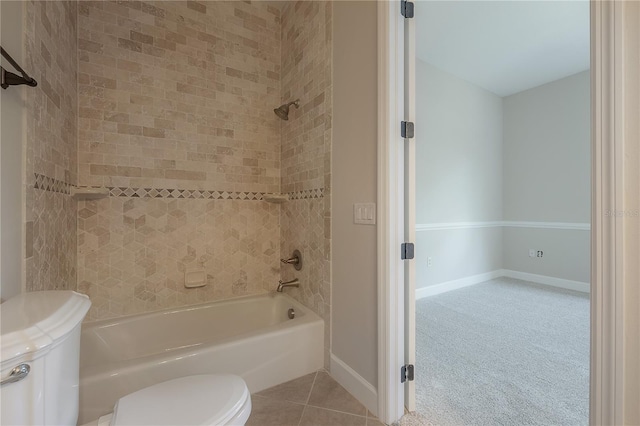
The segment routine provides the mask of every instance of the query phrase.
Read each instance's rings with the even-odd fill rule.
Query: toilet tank
[[[0,304],[0,378],[4,384],[0,387],[0,425],[76,425],[78,414],[79,359],[81,323],[91,305],[88,297],[71,291],[45,291],[23,293]],[[23,374],[11,374],[14,369],[21,370]],[[7,380],[22,377],[12,383]]]

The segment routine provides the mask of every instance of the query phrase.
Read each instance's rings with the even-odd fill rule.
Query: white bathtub
[[[80,364],[80,402],[79,425],[111,412],[116,401],[124,395],[159,382],[187,375],[210,373],[233,373],[243,377],[252,393],[315,371],[323,367],[323,353],[324,323],[320,317],[290,297],[280,294],[267,294],[114,319],[87,323],[82,326]],[[295,319],[288,319],[288,308],[295,308]]]

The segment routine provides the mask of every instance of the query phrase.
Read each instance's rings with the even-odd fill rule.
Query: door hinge
[[[414,16],[414,3],[409,1],[403,0],[401,2],[401,13],[403,17],[408,18],[413,18]]]
[[[408,364],[401,367],[401,383],[403,383],[407,381],[414,381],[414,365],[410,364]]]
[[[413,138],[414,136],[414,127],[415,127],[413,122],[406,121],[402,121],[401,124],[401,137],[404,138]]]
[[[414,259],[414,244],[412,243],[402,243],[401,246],[401,260],[407,260]]]

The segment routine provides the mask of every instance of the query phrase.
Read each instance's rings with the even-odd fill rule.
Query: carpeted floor
[[[506,278],[500,278],[466,288],[418,300],[416,312],[417,331],[416,394],[418,412],[433,425],[588,425],[589,367],[589,295]]]

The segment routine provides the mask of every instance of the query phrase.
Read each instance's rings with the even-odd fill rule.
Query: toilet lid
[[[214,425],[224,424],[240,410],[249,396],[249,392],[245,383],[240,377],[233,375],[194,375],[171,380],[154,385],[128,395],[118,400],[114,411],[112,425],[122,426],[129,425]]]

